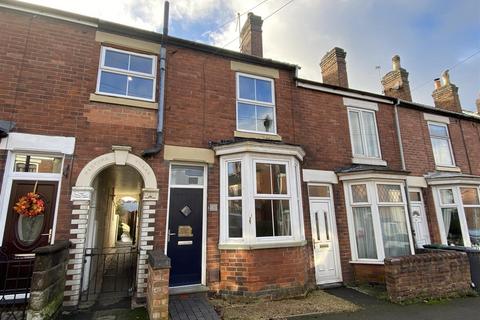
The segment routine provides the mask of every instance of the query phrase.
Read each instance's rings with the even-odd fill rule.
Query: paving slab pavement
[[[295,320],[343,320],[347,319],[364,320],[451,320],[459,319],[464,320],[480,320],[480,297],[471,297],[461,298],[429,303],[420,303],[408,305],[399,305],[380,300],[352,289],[342,287],[333,289],[325,290],[329,293],[352,302],[360,306],[365,309],[351,313],[345,313],[321,315],[302,316],[292,317],[288,319]]]

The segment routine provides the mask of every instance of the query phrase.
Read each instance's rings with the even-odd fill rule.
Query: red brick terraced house
[[[344,50],[334,47],[321,60],[323,83],[297,78],[298,66],[262,58],[262,19],[251,14],[241,32],[241,53],[34,5],[2,0],[0,6],[0,118],[1,122],[0,165],[2,172],[0,228],[2,254],[9,259],[29,257],[33,249],[61,239],[71,241],[64,305],[72,307],[107,292],[131,294],[139,301],[146,298],[147,251],[161,248],[171,260],[170,292],[208,291],[227,295],[280,297],[298,295],[315,286],[362,281],[384,282],[383,259],[414,254],[423,244],[434,243],[480,246],[480,115],[461,110],[457,87],[450,82],[448,71],[435,84],[434,107],[412,102],[407,71],[400,66],[400,57],[393,57],[393,70],[383,77],[384,95],[349,89]],[[46,203],[44,214],[33,218],[22,217],[12,209],[20,197],[34,190]]]

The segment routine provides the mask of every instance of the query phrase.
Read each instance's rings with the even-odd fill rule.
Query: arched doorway
[[[65,294],[66,298],[65,306],[77,306],[83,294],[95,286],[101,286],[93,290],[100,294],[103,288],[118,286],[122,289],[127,289],[136,298],[146,297],[147,257],[147,250],[152,250],[156,201],[158,197],[157,183],[153,170],[144,160],[130,152],[132,148],[121,146],[112,146],[113,152],[98,157],[92,160],[82,169],[72,190],[71,200],[73,201],[71,239],[73,246],[70,250],[70,256]],[[111,270],[115,270],[115,277],[104,277],[104,275],[113,275]],[[128,284],[129,279],[133,281],[132,286]],[[99,297],[95,294],[88,299]],[[122,277],[122,271],[128,278]]]

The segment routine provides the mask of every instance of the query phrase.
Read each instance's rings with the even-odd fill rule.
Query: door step
[[[326,289],[342,287],[343,286],[343,282],[335,282],[333,283],[319,284],[318,283],[317,288],[322,289]]]
[[[172,295],[190,294],[195,293],[205,293],[209,291],[209,287],[202,285],[189,285],[187,286],[170,287],[169,290],[169,294]]]

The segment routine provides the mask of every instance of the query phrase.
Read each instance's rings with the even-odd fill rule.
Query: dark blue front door
[[[170,195],[169,220],[169,239],[167,249],[167,254],[171,260],[170,286],[177,286],[197,284],[201,284],[202,254],[202,232],[203,210],[203,189],[185,188],[170,188]]]

